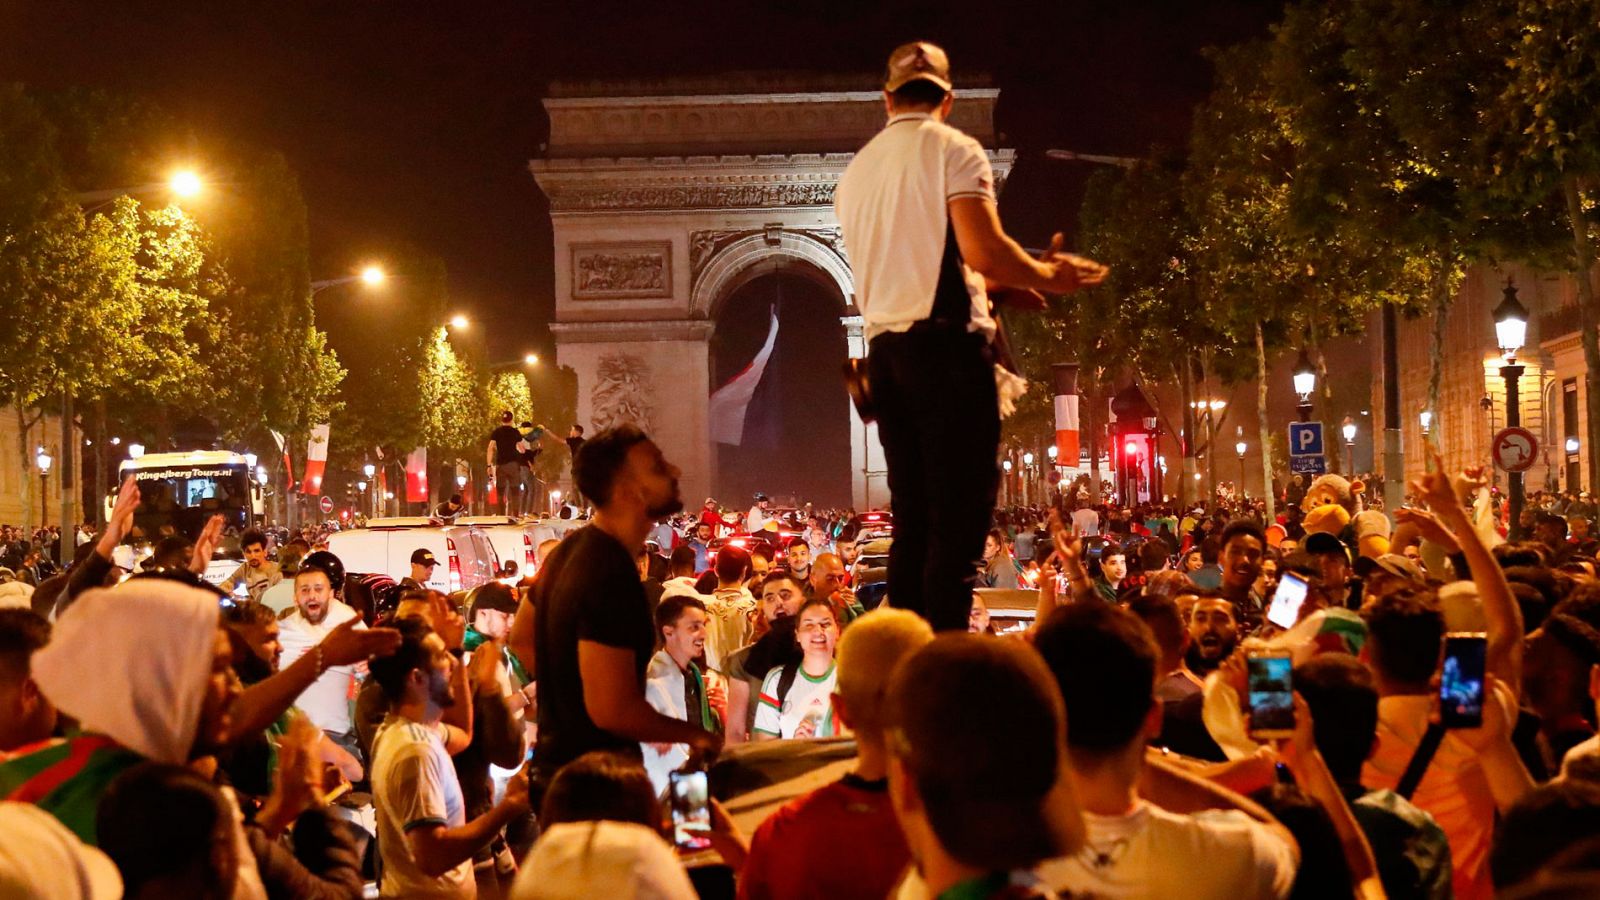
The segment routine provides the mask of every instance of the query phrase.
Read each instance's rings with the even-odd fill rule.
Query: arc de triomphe
[[[529,162],[534,178],[549,200],[554,238],[557,361],[578,373],[578,421],[593,430],[628,421],[645,427],[682,472],[683,497],[691,507],[710,494],[715,457],[706,406],[713,386],[708,344],[722,306],[738,289],[760,275],[782,271],[810,278],[836,294],[850,357],[866,355],[848,260],[832,205],[834,187],[857,149],[881,129],[885,116],[881,92],[839,89],[872,84],[870,77],[834,84],[748,77],[705,81],[686,80],[554,85],[544,104],[551,122],[546,157]],[[875,425],[864,425],[850,409],[851,501],[858,510],[883,505],[889,497]],[[992,115],[997,89],[958,90],[951,124],[993,146]],[[989,151],[998,183],[1010,172],[1012,151]],[[748,498],[721,498],[737,508]]]

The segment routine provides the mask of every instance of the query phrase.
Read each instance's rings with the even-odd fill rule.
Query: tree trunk
[[[102,398],[94,403],[94,418],[95,464],[94,489],[91,493],[95,503],[95,507],[93,520],[97,527],[103,528],[106,524],[104,499],[109,492],[106,485],[107,466],[106,435],[106,405]]]
[[[1262,324],[1257,320],[1255,327],[1255,340],[1258,360],[1258,411],[1259,443],[1262,459],[1262,469],[1264,480],[1265,516],[1268,523],[1275,521],[1275,496],[1270,448],[1271,432],[1268,415],[1268,382],[1267,361]]]
[[[22,514],[21,519],[24,539],[30,539],[33,532],[33,524],[32,515],[34,510],[33,477],[33,455],[30,449],[29,435],[31,426],[27,419],[23,406],[19,403],[15,407],[18,429],[19,451],[19,463],[21,468],[22,496]]]
[[[1090,390],[1083,392],[1088,408],[1085,415],[1090,466],[1090,503],[1095,506],[1101,502],[1101,484],[1102,478],[1099,460],[1100,452],[1100,437],[1103,431],[1100,381],[1098,371],[1093,367],[1086,367],[1089,375],[1088,384]]]
[[[1583,209],[1582,189],[1577,175],[1569,174],[1564,178],[1563,186],[1575,251],[1573,274],[1578,289],[1581,344],[1584,352],[1585,368],[1585,387],[1587,470],[1586,488],[1593,490],[1600,486],[1600,329],[1600,309],[1596,309],[1596,299],[1591,277],[1594,254]]]
[[[1440,445],[1439,434],[1442,428],[1440,417],[1440,395],[1448,314],[1452,299],[1450,287],[1451,273],[1447,263],[1441,259],[1430,288],[1434,318],[1431,338],[1429,378],[1427,408],[1432,414],[1431,426],[1424,440],[1436,452]]]
[[[1180,439],[1181,472],[1179,477],[1177,494],[1179,507],[1186,509],[1195,471],[1195,417],[1192,360],[1185,355],[1178,364],[1181,401],[1182,429]]]
[[[1327,369],[1326,358],[1316,326],[1315,316],[1308,318],[1308,349],[1317,374],[1319,393],[1319,400],[1325,425],[1332,422],[1336,416],[1333,407],[1333,393]],[[1330,455],[1329,472],[1340,473],[1341,455],[1336,448]],[[1325,442],[1331,440],[1326,434],[1330,430],[1325,426]],[[1335,428],[1331,433],[1338,434]],[[1263,446],[1264,454],[1267,448]]]

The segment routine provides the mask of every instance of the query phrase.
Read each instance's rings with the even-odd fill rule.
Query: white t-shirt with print
[[[1233,900],[1287,897],[1294,881],[1297,865],[1291,849],[1274,830],[1239,811],[1210,811],[1183,816],[1141,800],[1126,816],[1105,816],[1085,813],[1087,837],[1084,847],[1075,855],[1047,861],[1038,870],[1046,884],[1063,894],[1110,898],[1184,897],[1189,900]]]
[[[780,706],[778,699],[779,687],[784,666],[772,668],[763,681],[758,700],[756,716],[753,728],[754,732],[786,739],[793,738],[801,723],[809,718],[816,722],[812,737],[835,737],[836,730],[830,696],[836,688],[837,666],[834,662],[825,674],[815,678],[807,674],[802,667],[797,671],[787,695]]]
[[[437,727],[432,727],[392,715],[387,718],[374,738],[371,777],[383,870],[381,897],[472,897],[477,894],[470,857],[436,879],[423,873],[411,855],[406,835],[413,828],[436,825],[453,828],[465,825],[465,806],[458,778]]]

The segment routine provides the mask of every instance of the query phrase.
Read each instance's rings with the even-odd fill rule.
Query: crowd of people
[[[128,578],[111,563],[138,497],[129,483],[107,527],[44,605],[0,610],[0,894],[23,896],[357,897],[369,882],[384,896],[736,896],[753,898],[822,896],[1379,897],[1585,896],[1600,887],[1600,737],[1600,588],[1590,545],[1547,528],[1531,541],[1506,543],[1473,519],[1487,495],[1473,476],[1428,475],[1375,560],[1335,533],[1274,534],[1258,520],[1129,510],[1111,527],[1096,509],[998,512],[975,583],[1004,566],[1038,606],[1021,628],[992,628],[978,591],[966,633],[940,633],[890,598],[867,609],[834,540],[813,546],[799,535],[770,559],[729,543],[707,565],[689,538],[661,558],[647,539],[680,511],[676,471],[644,433],[623,426],[588,440],[574,474],[596,510],[590,524],[540,549],[536,574],[451,597],[407,581],[390,604],[352,603],[360,582],[324,550],[264,556],[265,536],[249,534],[238,578],[252,599],[237,601],[197,577],[210,555],[204,542]],[[806,747],[845,747],[847,767],[739,828],[734,773],[806,764]],[[1485,635],[1481,723],[1441,730],[1438,681],[1445,635]],[[1251,723],[1249,658],[1274,651],[1292,659],[1293,726],[1268,737]],[[716,759],[702,821],[683,816],[684,773],[703,772]],[[1290,621],[1269,614],[1284,577],[1308,586]]]

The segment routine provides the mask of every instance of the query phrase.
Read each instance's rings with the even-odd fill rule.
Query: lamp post
[[[1006,505],[1010,505],[1012,492],[1010,480],[1013,469],[1013,462],[1008,458],[1002,461],[1002,466],[1004,473],[1005,501]]]
[[[1025,474],[1023,484],[1023,506],[1029,506],[1031,501],[1033,473],[1034,469],[1034,454],[1030,451],[1023,453],[1023,463]]]
[[[1516,354],[1524,344],[1526,337],[1528,310],[1519,302],[1513,282],[1508,278],[1501,302],[1493,311],[1497,341],[1504,356],[1505,363],[1499,371],[1506,384],[1507,427],[1520,427],[1520,404],[1518,392],[1518,382],[1525,369],[1516,360]],[[1522,472],[1509,472],[1508,477],[1509,489],[1508,530],[1510,539],[1516,540],[1521,538],[1520,517],[1524,502],[1524,480]]]
[[[1248,448],[1246,443],[1242,438],[1236,442],[1235,447],[1240,466],[1240,480],[1238,488],[1239,500],[1246,500],[1245,481],[1246,474],[1245,461],[1246,452]]]
[[[549,491],[550,503],[550,513],[553,517],[557,514],[561,499],[563,493],[558,489],[553,489]]]
[[[1357,427],[1353,419],[1348,416],[1344,419],[1341,429],[1346,449],[1346,476],[1353,476],[1354,472],[1353,459],[1353,450]]]
[[[1303,347],[1299,353],[1293,372],[1293,386],[1299,398],[1297,409],[1299,421],[1309,422],[1312,411],[1311,397],[1316,387],[1316,372]]]
[[[47,486],[49,473],[54,460],[50,453],[43,446],[39,446],[35,460],[41,478],[41,527],[48,525],[48,509]]]
[[[369,485],[375,489],[376,487],[376,482],[374,477],[376,472],[376,466],[371,463],[365,463],[362,470],[366,480],[361,490],[366,491]],[[379,516],[376,506],[376,497],[375,493],[368,493],[366,497],[370,511],[370,515],[375,518]]]
[[[1419,419],[1421,431],[1425,440],[1431,436],[1431,428],[1433,416],[1432,411],[1428,409],[1423,409],[1419,415]]]

